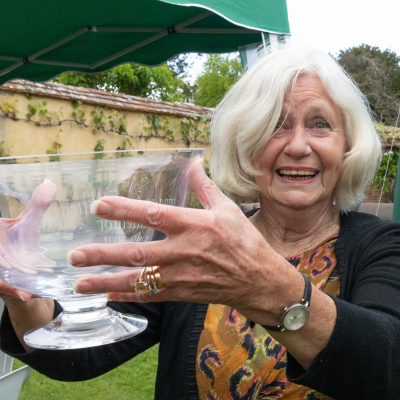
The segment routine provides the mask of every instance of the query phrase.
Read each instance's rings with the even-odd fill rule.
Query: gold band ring
[[[138,280],[135,286],[135,292],[139,294],[147,294],[151,295],[160,293],[159,291],[163,286],[158,266],[148,267],[143,268],[141,272]]]

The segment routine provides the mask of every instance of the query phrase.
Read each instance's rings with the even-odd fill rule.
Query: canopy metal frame
[[[171,34],[242,34],[251,34],[258,33],[262,34],[262,32],[257,30],[241,28],[233,29],[209,29],[185,28],[213,14],[211,11],[206,11],[180,24],[167,28],[148,28],[120,27],[96,27],[88,26],[81,29],[61,40],[41,50],[30,56],[23,58],[11,57],[0,54],[0,61],[15,61],[16,63],[0,71],[0,76],[4,75],[28,63],[58,66],[70,68],[80,68],[92,70],[97,68],[126,54],[134,51]],[[155,33],[155,35],[109,56],[92,64],[86,64],[74,63],[46,60],[38,60],[39,57],[88,32],[125,33]]]

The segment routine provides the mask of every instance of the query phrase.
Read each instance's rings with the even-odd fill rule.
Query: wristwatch
[[[278,331],[283,332],[287,330],[295,331],[303,327],[307,321],[309,316],[309,309],[312,290],[312,286],[310,281],[308,277],[303,274],[300,274],[303,276],[305,283],[305,288],[303,296],[302,301],[289,307],[285,307],[283,315],[281,319],[281,325],[275,326],[262,325],[266,330],[273,331]]]

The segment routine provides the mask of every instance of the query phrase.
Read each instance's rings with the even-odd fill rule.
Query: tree
[[[181,54],[177,55],[170,59],[167,63],[172,72],[174,78],[178,78],[182,79],[187,77],[188,73],[188,70],[193,66],[194,62],[189,62],[190,53],[184,53],[186,54]],[[198,55],[201,56],[200,52]]]
[[[62,83],[68,85],[85,87],[143,97],[156,98],[167,101],[178,101],[177,87],[182,86],[181,79],[176,77],[170,67],[166,64],[156,67],[148,67],[135,64],[124,64],[103,72],[95,74],[86,74],[75,72],[71,72],[65,73],[54,79],[54,82]]]
[[[235,83],[242,73],[242,68],[239,55],[233,58],[229,55],[224,56],[216,54],[209,54],[204,64],[204,71],[196,80],[199,89],[195,94],[195,104],[207,107],[215,107],[234,83]]]
[[[348,73],[355,81],[362,92],[367,96],[372,110],[380,121],[388,125],[394,125],[396,120],[400,104],[400,57],[394,52],[390,50],[381,50],[377,47],[373,47],[363,44],[359,46],[340,51],[337,60]]]
[[[187,53],[183,54],[179,54],[168,61],[168,65],[172,71],[174,78],[181,79],[182,97],[184,99],[191,99],[194,97],[194,93],[199,89],[195,83],[193,84],[188,80],[189,76],[188,71],[193,67],[194,61],[189,61],[189,57],[194,53]],[[201,57],[204,55],[201,53],[197,53],[196,57]]]

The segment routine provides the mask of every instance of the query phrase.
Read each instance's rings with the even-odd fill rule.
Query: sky
[[[292,47],[297,47],[303,45],[312,45],[331,53],[336,56],[340,50],[359,45],[363,43],[378,47],[383,50],[388,48],[400,55],[400,0],[287,0]],[[202,71],[202,60],[197,60],[191,71],[193,81]]]
[[[363,43],[379,47],[383,50],[388,48],[400,55],[400,0],[287,0],[289,19],[292,37],[292,45],[296,47],[303,44],[313,45],[335,55],[342,49],[359,45]]]

